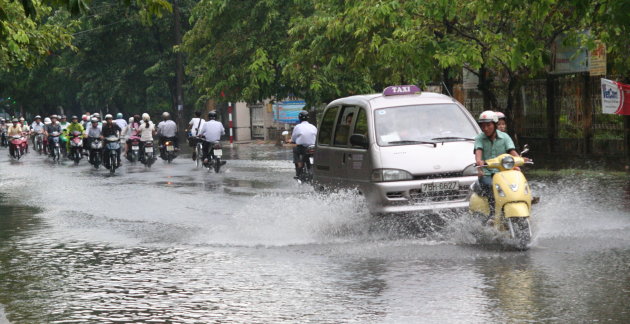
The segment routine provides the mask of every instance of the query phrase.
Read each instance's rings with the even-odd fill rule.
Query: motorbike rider
[[[216,122],[217,115],[216,111],[210,111],[208,114],[208,121],[202,124],[201,128],[198,136],[203,139],[202,148],[204,163],[208,163],[209,152],[212,148],[213,142],[217,142],[220,141],[221,136],[225,134],[225,130],[223,124],[217,121]]]
[[[105,122],[102,126],[101,139],[106,138],[112,136],[120,137],[122,130],[117,124],[113,122],[113,117],[110,113],[105,116]],[[120,167],[121,164],[121,157],[120,146],[118,149],[117,162]],[[106,157],[108,152],[108,147],[106,144],[103,153]],[[106,161],[107,164],[107,160]]]
[[[43,134],[45,125],[41,120],[41,116],[37,115],[34,121],[31,125],[32,142],[34,147],[35,147],[36,136],[39,134]]]
[[[6,130],[7,128],[5,123],[5,119],[0,117],[0,133],[2,137],[2,144],[3,146],[6,142],[4,141],[7,141],[6,134]]]
[[[24,117],[20,117],[19,121],[21,125],[23,130],[23,134],[26,136],[28,136],[30,133],[30,128],[27,124],[26,119],[25,121]]]
[[[87,139],[86,137],[85,145],[88,149],[88,150],[84,150],[84,154],[89,154],[89,151],[91,149],[91,145],[92,141],[96,138],[100,138],[102,132],[101,127],[102,126],[98,124],[98,119],[94,118],[92,118],[90,123],[86,129]],[[90,164],[94,162],[90,160]],[[91,153],[90,155],[90,159],[92,157]]]
[[[141,152],[144,152],[144,146],[146,142],[153,142],[153,137],[156,133],[155,125],[153,123],[150,119],[150,115],[147,113],[143,113],[142,120],[137,129],[137,133],[140,137],[140,148]]]
[[[51,119],[51,123],[50,124],[45,126],[44,129],[44,133],[46,138],[48,138],[48,144],[49,152],[52,156],[53,152],[53,146],[54,142],[52,138],[52,133],[57,132],[61,135],[62,128],[61,130],[61,126],[58,122],[58,116],[56,115],[52,115],[50,119]]]
[[[185,131],[188,134],[189,144],[190,147],[194,147],[197,143],[198,138],[200,130],[203,125],[205,121],[201,116],[201,111],[195,111],[194,113],[195,117],[191,119]],[[192,156],[193,162],[196,158],[196,152],[197,151],[193,150]]]
[[[119,112],[119,113],[116,114],[116,118],[115,123],[119,126],[121,130],[125,128],[127,126],[127,122],[124,118],[123,120],[123,114]]]
[[[71,118],[71,123],[69,123],[65,131],[67,132],[68,136],[70,136],[73,132],[77,131],[81,133],[82,135],[86,132],[83,126],[79,121],[77,116],[73,115]],[[66,143],[66,149],[68,153],[70,150],[70,142],[69,139]]]
[[[507,128],[506,117],[504,113],[498,111],[494,113],[496,113],[498,120],[497,125],[497,129],[502,132],[507,133]]]
[[[178,150],[178,141],[176,136],[177,134],[177,126],[175,122],[170,119],[170,115],[167,111],[162,114],[162,120],[157,126],[157,134],[159,137],[159,144],[162,149],[164,143],[168,140],[172,141],[176,150]]]
[[[14,117],[12,120],[12,125],[8,127],[7,132],[7,136],[11,137],[14,136],[18,135],[22,136],[23,134],[23,129],[18,119]],[[9,147],[10,151],[9,152],[12,157],[14,154],[14,149],[15,148],[10,145]]]
[[[300,177],[302,172],[303,164],[301,157],[306,154],[308,146],[315,145],[317,131],[316,127],[308,122],[309,115],[307,111],[303,110],[297,115],[300,123],[294,127],[292,134],[291,141],[296,144],[293,150],[293,160],[296,170],[296,179]]]
[[[496,113],[488,110],[481,113],[477,121],[483,132],[475,137],[474,151],[475,157],[475,162],[477,166],[483,166],[486,160],[494,158],[502,154],[507,153],[513,156],[519,156],[514,144],[509,135],[497,129],[498,117]],[[478,182],[483,196],[487,197],[490,207],[490,215],[494,215],[494,210],[495,200],[492,188],[492,176],[500,170],[489,168],[479,168],[479,178]]]

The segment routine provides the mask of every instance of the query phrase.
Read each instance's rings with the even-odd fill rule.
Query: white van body
[[[358,189],[365,197],[371,212],[377,214],[416,212],[434,212],[446,209],[468,208],[468,195],[470,186],[477,178],[474,155],[474,138],[480,131],[476,121],[463,106],[451,97],[435,93],[411,91],[390,91],[383,94],[360,95],[338,99],[327,105],[318,128],[314,167],[314,184],[320,188],[345,189]]]

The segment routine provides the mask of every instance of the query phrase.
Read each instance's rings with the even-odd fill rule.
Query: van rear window
[[[338,107],[331,107],[326,111],[322,120],[320,128],[318,132],[318,144],[325,145],[331,145],[331,139],[336,116],[338,111]]]
[[[421,105],[384,108],[373,111],[378,145],[382,146],[407,145],[455,141],[473,140],[477,133],[473,123],[456,104],[435,104],[431,105]]]

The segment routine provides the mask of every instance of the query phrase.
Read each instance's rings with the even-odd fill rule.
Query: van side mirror
[[[350,138],[350,144],[353,146],[357,146],[366,149],[368,148],[368,141],[367,137],[361,134],[352,134]]]

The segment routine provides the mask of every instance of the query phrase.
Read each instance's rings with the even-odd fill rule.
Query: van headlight
[[[377,169],[372,172],[372,182],[395,181],[411,180],[413,179],[412,175],[408,172],[403,170],[395,169]]]
[[[501,161],[502,167],[507,170],[510,170],[514,168],[515,162],[513,157],[511,156],[505,156]]]
[[[477,176],[478,174],[478,170],[475,164],[472,164],[470,165],[464,169],[462,175],[465,176]]]

